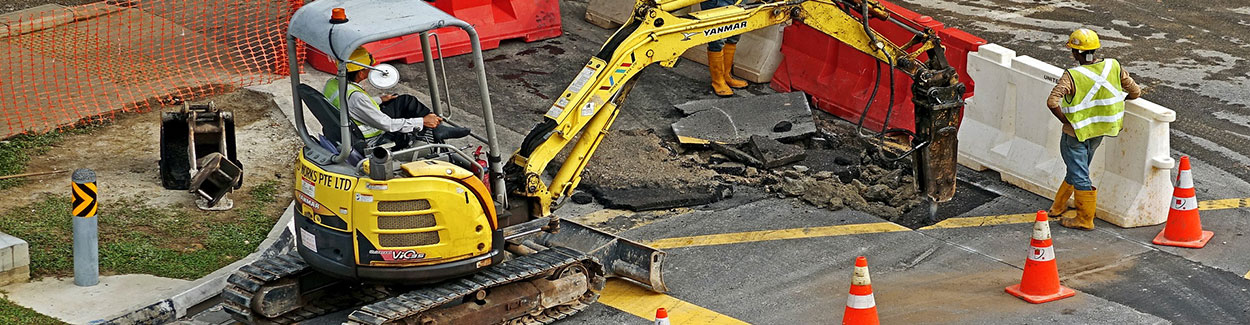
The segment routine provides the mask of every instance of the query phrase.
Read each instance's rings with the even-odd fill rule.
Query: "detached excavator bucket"
[[[662,293],[668,290],[663,281],[662,274],[663,259],[666,253],[639,243],[562,218],[558,233],[541,232],[536,238],[536,242],[547,247],[568,247],[596,257],[604,267],[608,276],[622,277],[650,287],[651,290]]]
[[[240,187],[242,183],[243,167],[236,154],[235,122],[231,112],[217,109],[212,102],[206,104],[195,104],[185,103],[180,110],[162,112],[160,140],[160,170],[162,182],[166,189],[188,190],[204,201],[202,208],[229,209],[229,204],[221,206],[216,205],[231,191]]]

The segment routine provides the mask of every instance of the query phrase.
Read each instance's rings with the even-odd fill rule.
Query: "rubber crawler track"
[[[324,295],[320,298],[311,301],[295,310],[274,318],[269,318],[254,313],[250,307],[252,298],[264,284],[290,277],[295,277],[305,272],[312,272],[295,250],[291,252],[274,258],[260,260],[242,267],[229,277],[223,293],[223,308],[233,319],[248,324],[291,324],[351,307],[384,299],[394,295],[377,286],[350,286],[338,284],[341,294]]]
[[[586,265],[592,277],[591,283],[603,283],[603,276],[597,263],[590,257],[571,249],[556,246],[530,255],[521,256],[471,275],[455,280],[447,281],[434,286],[421,288],[365,306],[351,313],[347,324],[381,325],[399,322],[417,316],[421,313],[461,299],[480,290],[526,280],[542,275],[561,268],[579,263]],[[592,295],[570,303],[546,310],[535,316],[526,316],[505,322],[509,324],[548,324],[576,313],[598,298],[592,290]]]
[[[379,286],[350,286],[339,284],[337,288],[330,288],[336,293],[326,294],[295,310],[274,318],[256,314],[251,309],[252,299],[265,284],[300,275],[305,272],[313,272],[295,251],[270,259],[260,260],[242,267],[229,277],[223,293],[223,309],[236,320],[248,324],[291,324],[368,303],[348,316],[348,324],[384,324],[397,322],[462,298],[479,290],[527,280],[580,262],[590,270],[592,283],[602,284],[604,280],[600,266],[592,258],[572,249],[557,247],[513,259],[466,277],[396,295]],[[592,291],[582,299],[506,322],[508,324],[549,324],[572,315],[587,307],[598,298],[598,292]]]

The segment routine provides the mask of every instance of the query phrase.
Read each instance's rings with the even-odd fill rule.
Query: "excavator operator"
[[[395,143],[393,150],[407,148],[414,139],[432,143],[467,136],[471,129],[441,124],[443,119],[412,95],[385,94],[376,99],[368,94],[359,83],[368,78],[369,71],[366,67],[351,63],[347,63],[349,86],[347,103],[349,115],[362,133],[368,146],[376,146],[387,140]],[[339,86],[337,78],[330,78],[323,87],[323,94],[335,108],[342,109],[338,100]],[[348,59],[351,61],[372,65],[376,63],[370,53],[362,47],[355,50]]]

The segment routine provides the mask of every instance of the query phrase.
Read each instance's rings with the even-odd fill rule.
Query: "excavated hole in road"
[[[820,133],[809,138],[790,142],[804,152],[804,159],[770,169],[748,165],[707,146],[679,146],[658,136],[653,130],[621,130],[606,139],[596,154],[596,163],[590,164],[579,187],[605,207],[637,211],[658,211],[687,206],[701,206],[731,197],[734,191],[726,188],[756,187],[781,198],[792,197],[814,206],[836,211],[845,208],[858,210],[913,229],[930,225],[947,218],[958,216],[995,199],[998,195],[980,188],[962,178],[986,176],[961,171],[954,200],[939,205],[934,219],[929,218],[928,205],[917,196],[910,158],[890,162],[873,153],[877,146],[856,137],[854,125],[819,111],[816,118]],[[738,149],[748,152],[745,145]]]
[[[821,132],[814,137],[792,143],[805,149],[806,158],[801,161],[772,169],[745,168],[742,172],[725,166],[738,164],[719,154],[697,153],[702,157],[731,184],[759,186],[779,197],[793,197],[815,206],[831,210],[850,209],[858,210],[913,229],[931,225],[947,218],[959,216],[1000,196],[961,179],[957,179],[956,195],[951,201],[938,204],[937,212],[930,218],[928,203],[918,196],[910,158],[892,161],[876,153],[878,146],[856,136],[854,124],[818,112],[816,120]],[[892,157],[900,152],[890,152]]]

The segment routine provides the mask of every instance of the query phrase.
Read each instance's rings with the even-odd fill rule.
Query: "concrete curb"
[[[294,202],[284,212],[282,216],[270,231],[268,237],[262,241],[255,252],[231,264],[221,268],[206,276],[196,280],[189,284],[185,290],[169,298],[161,300],[138,309],[90,322],[90,324],[116,324],[120,325],[135,324],[158,324],[169,323],[186,316],[188,308],[208,300],[221,293],[225,286],[227,278],[241,267],[262,258],[268,258],[287,253],[294,245],[294,239],[291,225],[294,213]]]

